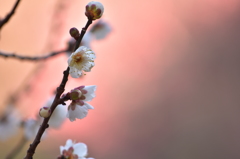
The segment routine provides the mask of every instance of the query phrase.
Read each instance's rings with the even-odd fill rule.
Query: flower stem
[[[74,50],[74,51],[79,47],[83,37],[86,32],[86,31],[88,28],[92,23],[92,19],[88,19],[88,20],[84,28],[83,27],[80,35],[77,41],[76,40],[76,44]]]

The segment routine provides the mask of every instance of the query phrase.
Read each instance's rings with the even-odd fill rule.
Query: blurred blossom
[[[48,123],[51,128],[56,128],[54,129],[60,128],[61,124],[62,125],[66,118],[65,113],[66,115],[66,107],[63,105],[59,104],[55,109],[52,114],[50,119]],[[47,102],[45,105],[45,107],[50,107],[54,100],[55,96],[52,96]]]
[[[54,129],[60,128],[61,124],[62,125],[66,118],[65,113],[66,115],[66,108],[65,106],[60,104],[60,105],[57,106],[53,112],[51,117],[49,121],[49,126],[52,128],[56,128]]]
[[[67,117],[71,120],[69,121],[74,121],[77,119],[75,118],[81,119],[87,116],[89,108],[90,109],[94,109],[94,107],[86,102],[87,101],[91,101],[95,96],[96,86],[92,85],[93,86],[81,86],[74,89],[76,90],[80,90],[81,92],[81,96],[76,100],[72,100],[71,104],[68,106],[68,110]]]
[[[100,20],[94,25],[93,26],[90,31],[91,35],[96,39],[99,40],[103,39],[110,33],[111,29],[110,25],[106,22],[102,20]]]
[[[63,158],[68,159],[95,159],[93,158],[86,158],[87,154],[87,145],[83,143],[76,143],[74,142],[70,139],[68,139],[65,146],[60,146],[60,149],[61,157],[59,157],[59,159]]]
[[[6,140],[12,136],[16,134],[20,126],[21,122],[19,115],[16,109],[15,110],[12,106],[8,106],[6,111],[0,118],[0,140],[4,141],[5,140]]]
[[[42,124],[43,118],[38,117],[35,121],[35,119],[29,119],[25,121],[24,126],[24,134],[26,139],[29,140],[33,140],[35,137],[39,129],[41,124]],[[46,130],[43,135],[43,137],[45,136],[46,132]]]
[[[89,72],[90,72],[92,68],[94,65],[94,61],[93,61],[96,57],[94,52],[90,49],[84,46],[80,46],[74,53],[72,53],[68,60],[68,63],[70,70],[69,72],[72,77],[74,78],[78,78],[82,75],[82,71]]]
[[[81,45],[88,47],[90,47],[90,43],[92,42],[93,38],[92,37],[92,33],[91,32],[87,32],[84,36],[81,42]]]

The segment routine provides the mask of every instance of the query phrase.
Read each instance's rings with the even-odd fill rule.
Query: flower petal
[[[85,97],[84,101],[90,101],[96,96],[95,93],[96,89],[96,85],[93,85],[89,86],[85,86],[84,90],[87,90],[87,94],[85,95],[86,99]]]
[[[75,78],[79,78],[82,74],[82,72],[74,67],[70,67],[70,69],[69,73],[71,76],[71,77]]]
[[[69,138],[66,142],[65,148],[68,149],[73,146],[73,141],[70,139]]]
[[[80,157],[85,157],[87,154],[87,145],[83,143],[76,143],[78,144],[74,144],[73,149],[74,147],[74,154],[77,154],[79,158]]]
[[[82,46],[81,46],[79,47],[78,48],[74,53],[80,53],[78,52],[84,53],[86,48],[88,47]]]
[[[64,146],[60,146],[60,154],[63,154],[63,152],[65,149],[65,147]]]
[[[87,116],[88,112],[88,110],[87,106],[82,106],[76,105],[75,109],[74,110],[70,109],[68,111],[67,116],[70,120],[71,121],[75,121],[77,117],[77,119],[82,119]]]
[[[66,145],[64,146],[60,146],[60,153],[63,154],[63,151],[66,150],[66,151],[75,144],[73,142],[71,139],[69,139],[66,141]]]
[[[93,61],[96,57],[93,51],[87,51],[84,55],[84,60],[89,61]]]
[[[86,72],[90,72],[93,67],[95,66],[94,62],[89,62],[91,61],[87,62],[83,64],[83,68],[82,69]]]
[[[84,101],[84,105],[89,109],[93,109],[95,108],[91,105],[85,102]]]

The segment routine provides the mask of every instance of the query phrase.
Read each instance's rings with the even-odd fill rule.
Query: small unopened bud
[[[51,111],[49,107],[42,107],[39,112],[39,115],[42,117],[46,118],[50,116],[51,115]]]
[[[102,15],[104,11],[104,7],[103,6],[100,2],[92,1],[93,2],[89,2],[86,6],[86,9],[85,14],[88,18],[89,19],[95,20],[101,18]]]
[[[69,32],[72,37],[77,40],[80,35],[79,30],[77,28],[73,27],[74,28],[71,28]]]
[[[70,96],[71,101],[72,100],[76,100],[80,99],[81,95],[82,97],[82,92],[81,91],[77,89],[73,89],[72,91],[71,89]]]

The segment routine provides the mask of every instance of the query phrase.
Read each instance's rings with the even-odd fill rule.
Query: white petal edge
[[[86,108],[89,109],[93,109],[95,108],[91,105],[85,102],[84,101],[84,106],[88,107]]]
[[[85,97],[84,101],[90,101],[96,96],[95,93],[96,89],[96,85],[92,85],[88,86],[85,86],[84,89],[87,90],[87,94],[85,95],[86,99]]]
[[[79,158],[80,157],[85,157],[87,154],[87,145],[83,143],[78,143],[73,146],[74,150],[74,154],[77,154]]]
[[[71,121],[75,121],[77,117],[77,119],[82,119],[87,116],[88,112],[88,110],[87,106],[84,105],[82,106],[77,105],[74,110],[70,109],[68,111],[67,116],[70,120]]]

